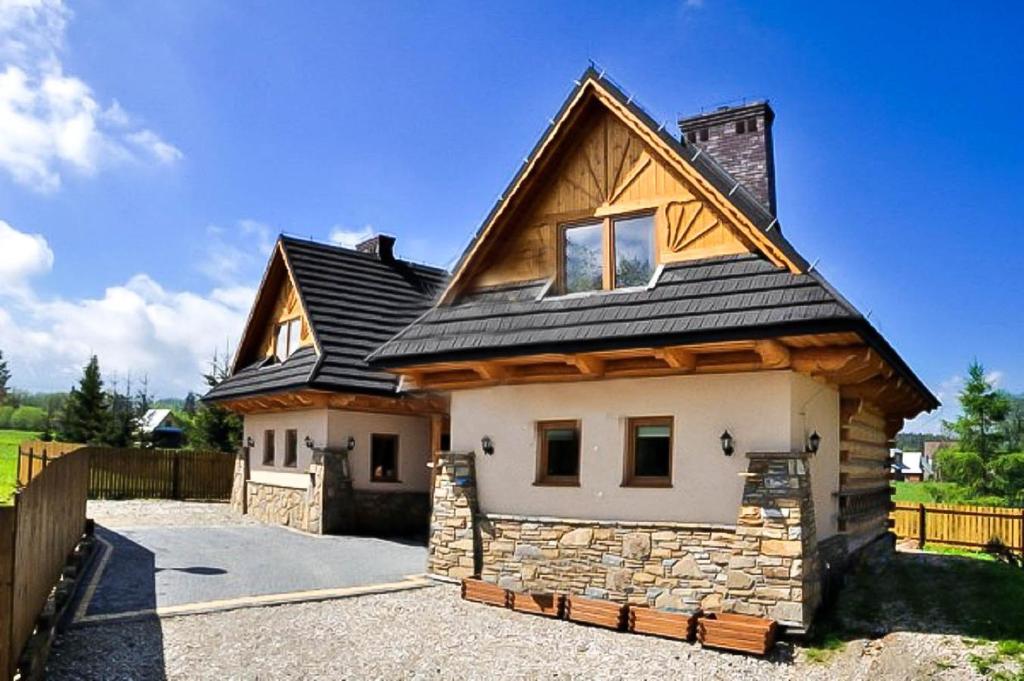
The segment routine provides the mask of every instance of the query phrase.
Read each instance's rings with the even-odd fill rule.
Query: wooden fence
[[[89,482],[89,498],[154,498],[208,500],[230,500],[234,466],[234,455],[216,451],[205,451],[99,447],[89,446],[90,471]],[[66,443],[31,441],[20,445],[18,467],[19,481],[30,480],[50,462],[86,446]]]
[[[937,544],[969,548],[983,548],[996,540],[1009,549],[1024,553],[1024,508],[991,507],[945,504],[897,504],[892,514],[894,521],[894,531],[899,539],[913,539],[922,544]]]
[[[60,575],[68,557],[80,539],[84,531],[89,473],[89,453],[85,450],[74,455],[53,459],[37,472],[28,485],[14,493],[13,505],[0,507],[0,676],[8,680],[14,675],[18,656],[32,635],[37,618]]]

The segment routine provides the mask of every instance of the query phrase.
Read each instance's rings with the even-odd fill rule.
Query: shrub
[[[982,489],[985,477],[985,467],[983,459],[979,454],[972,452],[964,452],[942,448],[936,455],[936,463],[942,481],[954,482],[964,486],[973,491]]]
[[[992,463],[991,469],[993,480],[993,485],[1011,504],[1018,505],[1024,504],[1024,453],[1019,452],[999,456]]]
[[[15,410],[14,406],[0,406],[0,429],[7,429],[11,428],[11,417]]]
[[[28,406],[22,406],[15,410],[10,418],[10,428],[17,430],[34,431],[40,431],[44,429],[46,424],[46,412],[42,409],[38,407]]]

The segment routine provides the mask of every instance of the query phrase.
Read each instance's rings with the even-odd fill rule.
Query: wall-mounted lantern
[[[346,446],[348,451],[354,450],[356,445],[356,441],[354,437],[350,435],[347,440]]]
[[[820,446],[821,438],[819,434],[815,430],[808,436],[806,448],[806,452],[813,454],[817,453]]]
[[[734,441],[733,437],[727,429],[720,436],[721,445],[723,453],[727,456],[731,456],[734,452]]]
[[[315,444],[311,436],[307,435],[304,440],[304,443],[306,447],[310,449],[314,449]]]
[[[245,441],[245,446],[248,448],[252,448],[255,444],[254,440],[252,436],[247,436],[246,440]]]
[[[481,446],[484,453],[488,455],[493,455],[494,451],[494,444],[492,440],[489,436],[486,435],[481,438]]]

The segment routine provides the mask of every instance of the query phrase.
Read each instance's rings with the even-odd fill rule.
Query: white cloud
[[[206,230],[206,237],[201,244],[201,252],[197,253],[196,260],[199,271],[222,286],[231,286],[242,280],[251,280],[259,275],[274,245],[276,232],[270,225],[251,219],[245,219],[240,221],[232,228],[226,228],[215,225],[209,225]]]
[[[43,235],[25,233],[17,230],[1,219],[0,221],[0,293],[27,293],[28,280],[33,276],[48,272],[52,268],[54,256]]]
[[[24,283],[29,275],[50,269],[54,257],[43,236],[26,234],[0,221],[0,252],[6,253],[6,243],[32,243],[36,260],[28,259],[29,265],[18,270],[21,294],[5,296],[0,288],[0,348],[11,362],[15,385],[32,389],[66,389],[80,376],[81,368],[91,354],[97,354],[105,377],[149,375],[151,389],[162,395],[179,395],[191,389],[203,389],[201,375],[215,350],[223,354],[226,344],[233,348],[244,325],[256,290],[244,284],[217,286],[205,293],[169,290],[146,274],[137,274],[122,284],[109,286],[100,297],[77,299],[38,297]]]
[[[0,59],[4,60],[0,72],[0,166],[14,181],[42,192],[60,189],[63,174],[70,169],[88,177],[108,165],[133,161],[169,164],[182,159],[183,153],[150,129],[137,125],[116,100],[105,109],[99,104],[90,86],[79,78],[65,74],[61,60],[70,12],[60,0],[0,0]]]
[[[372,225],[365,225],[364,227],[356,229],[349,229],[339,226],[332,228],[329,235],[329,241],[348,248],[353,248],[359,243],[368,239],[374,235],[374,230]]]

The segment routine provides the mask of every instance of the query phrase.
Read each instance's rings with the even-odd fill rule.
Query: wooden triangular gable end
[[[595,71],[588,69],[535,149],[489,216],[459,263],[440,303],[452,303],[460,292],[495,285],[549,278],[556,267],[558,225],[582,219],[638,211],[654,211],[659,262],[667,263],[734,253],[760,253],[779,267],[801,273],[803,266],[707,179],[663,134],[635,111],[619,90]]]
[[[259,287],[232,364],[232,373],[274,354],[275,329],[277,324],[294,319],[301,319],[299,347],[313,346],[319,357],[321,348],[290,264],[282,241],[279,239],[275,246]]]

